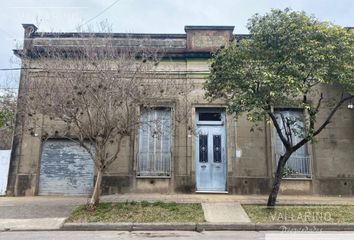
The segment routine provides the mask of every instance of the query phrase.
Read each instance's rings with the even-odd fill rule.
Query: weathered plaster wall
[[[223,107],[224,103],[220,101],[211,103],[204,99],[204,92],[202,86],[209,69],[209,61],[204,58],[191,58],[178,56],[178,58],[169,57],[163,60],[156,68],[160,71],[174,71],[174,76],[167,80],[178,82],[185,85],[190,92],[187,96],[179,94],[171,94],[170,89],[163,100],[172,107],[173,114],[172,177],[163,179],[136,178],[135,165],[137,150],[137,136],[133,136],[124,140],[122,150],[118,160],[111,165],[108,172],[103,179],[103,194],[110,194],[120,192],[186,192],[193,193],[195,189],[195,168],[194,147],[195,107]],[[326,129],[319,135],[316,142],[309,147],[313,162],[313,178],[309,180],[284,180],[280,193],[289,194],[306,194],[354,195],[354,111],[350,110],[343,106]],[[272,144],[273,139],[271,126],[260,123],[261,131],[250,131],[252,124],[248,122],[245,116],[241,116],[235,121],[231,116],[227,116],[226,127],[227,149],[228,189],[229,193],[246,194],[267,194],[270,188],[274,170],[274,148]],[[21,122],[17,122],[8,187],[8,194],[21,195],[35,195],[37,190],[41,148],[41,137],[43,132],[53,133],[53,123],[56,127],[63,123],[45,120],[43,128],[39,127],[35,133],[39,136],[34,136],[19,130],[22,128]],[[189,28],[186,35],[166,35],[164,40],[156,40],[151,42],[157,46],[171,47],[175,52],[182,51],[187,54],[193,51],[209,51],[224,43],[227,44],[232,37],[232,30],[220,28],[216,31]],[[73,43],[70,35],[53,40],[51,37],[35,39],[33,45],[69,45]],[[339,96],[338,88],[332,87],[320,89],[326,94]],[[29,77],[38,73],[33,69],[30,75],[28,70],[22,70],[21,75],[21,84]],[[25,48],[31,48],[31,29],[26,29],[26,37]],[[40,62],[23,60],[23,67],[40,66]],[[323,122],[328,111],[324,104],[317,122]],[[186,112],[188,117],[182,121],[177,121],[177,112]],[[117,39],[117,44],[123,39]],[[51,64],[56,65],[55,60]],[[47,60],[46,65],[51,62]]]

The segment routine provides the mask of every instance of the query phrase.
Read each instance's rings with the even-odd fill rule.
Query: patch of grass
[[[87,211],[84,205],[78,207],[72,212],[66,222],[82,223],[86,222],[90,223],[95,222],[115,223],[120,222],[138,222],[142,223],[151,222],[204,222],[204,214],[200,204],[179,204],[172,202],[167,203],[159,201],[151,203],[146,201],[137,202],[132,200],[132,202],[116,203],[100,203],[94,211]]]
[[[150,205],[149,202],[144,200],[144,201],[141,202],[141,206],[144,207],[144,208],[149,206]]]
[[[307,206],[308,205],[296,206],[278,206],[273,209],[268,209],[263,205],[242,205],[242,206],[250,218],[252,222],[257,223],[354,223],[354,205],[318,205],[320,206],[315,205]]]

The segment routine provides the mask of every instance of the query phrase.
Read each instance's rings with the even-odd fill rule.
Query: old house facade
[[[142,38],[150,44],[164,49],[164,57],[160,64],[161,68],[169,71],[186,85],[189,90],[187,102],[185,96],[179,95],[164,100],[160,105],[141,113],[142,122],[159,119],[162,135],[156,139],[151,133],[152,129],[148,126],[137,129],[136,134],[124,140],[123,149],[118,160],[112,164],[103,179],[103,194],[131,192],[159,192],[163,193],[182,192],[194,193],[202,192],[244,194],[265,194],[269,192],[274,174],[277,156],[282,153],[282,145],[271,126],[264,123],[260,124],[262,131],[250,131],[252,124],[243,116],[236,120],[227,113],[223,102],[209,102],[205,99],[202,85],[209,72],[209,60],[213,52],[220,47],[230,44],[237,44],[238,40],[249,36],[240,34],[233,34],[234,28],[229,26],[185,26],[185,34],[113,34],[109,36],[119,44],[123,44],[128,37],[140,44]],[[18,131],[14,138],[7,191],[8,195],[72,195],[89,194],[92,190],[95,171],[93,162],[85,151],[70,141],[60,138],[53,138],[42,141],[43,129],[51,127],[44,121],[35,134],[30,134]],[[354,191],[354,112],[343,106],[334,118],[330,126],[321,133],[314,144],[309,144],[296,152],[287,165],[288,172],[282,186],[281,193],[300,194],[351,195]],[[38,73],[38,59],[31,59],[29,54],[39,48],[45,46],[67,47],[74,41],[85,41],[85,34],[61,33],[56,34],[41,32],[32,24],[24,24],[25,38],[23,49],[15,50],[15,54],[22,58],[23,69],[21,73],[21,84]],[[302,109],[280,108],[275,106],[274,110],[291,118],[305,114]],[[176,121],[176,112],[185,111],[188,117],[187,121]],[[336,88],[323,87],[323,91],[328,94],[337,94]],[[97,40],[105,34],[96,34]],[[322,121],[326,117],[321,115],[318,121]],[[17,122],[17,128],[21,128],[21,123]]]

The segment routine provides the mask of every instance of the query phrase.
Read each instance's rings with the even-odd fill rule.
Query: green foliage
[[[210,78],[205,82],[206,96],[210,99],[223,98],[227,100],[229,112],[237,116],[246,111],[249,121],[256,122],[264,118],[271,109],[271,106],[289,106],[302,108],[311,111],[316,107],[311,104],[318,103],[314,101],[308,101],[303,97],[313,92],[315,87],[319,84],[342,84],[347,91],[354,93],[354,32],[327,22],[321,22],[312,16],[308,16],[303,12],[298,12],[287,10],[274,10],[263,16],[256,14],[248,21],[248,28],[252,37],[240,40],[238,46],[233,44],[217,52],[212,60]]]
[[[295,174],[297,174],[297,172],[291,168],[288,167],[284,167],[282,174],[282,177],[285,178]]]
[[[267,205],[271,207],[275,205],[280,184],[278,184],[284,173],[283,169],[291,154],[308,142],[313,141],[315,136],[327,126],[335,113],[344,102],[353,98],[354,90],[354,32],[327,22],[320,22],[315,17],[307,15],[304,12],[274,10],[263,16],[256,14],[248,21],[248,28],[250,32],[250,38],[241,40],[217,52],[212,60],[210,77],[205,83],[206,97],[211,100],[223,97],[228,105],[228,111],[237,117],[246,112],[248,120],[255,123],[265,119],[274,126],[279,137],[285,148],[285,154],[280,158],[272,188]],[[274,115],[273,107],[277,108],[299,108],[307,111],[302,126],[298,120]],[[334,103],[325,121],[315,128],[318,113],[323,99],[327,103]],[[334,94],[325,96],[320,89],[324,89],[325,85],[336,85],[344,94]],[[294,142],[294,135],[300,137],[300,141]],[[285,174],[292,174],[287,170]]]
[[[15,116],[16,102],[14,97],[13,94],[7,92],[1,95],[0,96],[0,128],[4,128],[4,127],[8,128],[13,129],[14,125]]]
[[[150,204],[148,201],[144,200],[141,202],[141,206],[144,207],[148,207]]]

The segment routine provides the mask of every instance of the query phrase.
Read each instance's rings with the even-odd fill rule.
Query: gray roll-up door
[[[86,151],[76,143],[69,140],[48,140],[43,144],[42,151],[40,171],[39,188],[38,195],[87,195],[91,193],[93,187],[94,175],[94,162]]]

